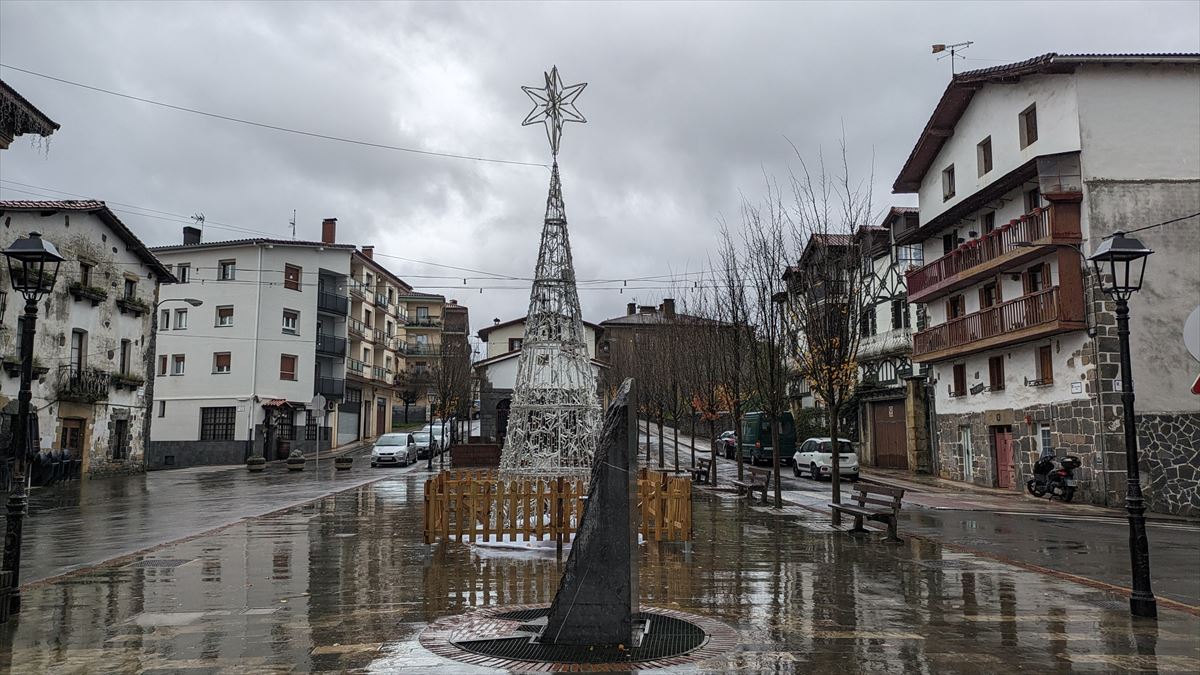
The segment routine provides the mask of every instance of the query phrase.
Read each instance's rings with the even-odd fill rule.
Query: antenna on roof
[[[201,230],[201,233],[203,233],[203,227],[205,220],[205,215],[201,212],[202,213],[197,213],[191,216],[191,218],[195,223],[197,227]]]
[[[937,54],[947,52],[950,54],[944,54],[936,59],[939,60],[949,57],[953,77],[955,73],[955,58],[966,58],[958,56],[958,52],[968,48],[974,43],[971,41],[967,41],[954,44],[936,44],[932,45],[932,53]]]
[[[293,215],[289,223],[291,227],[293,240],[297,239],[296,238],[296,211],[297,210],[293,209]]]

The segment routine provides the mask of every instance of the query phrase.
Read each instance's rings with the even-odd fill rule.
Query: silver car
[[[417,460],[417,444],[413,434],[407,433],[390,433],[379,436],[374,445],[371,456],[371,466],[391,465],[408,466]]]

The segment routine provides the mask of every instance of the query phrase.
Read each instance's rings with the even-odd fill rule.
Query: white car
[[[808,438],[801,444],[793,456],[793,474],[798,477],[807,472],[810,478],[817,480],[824,478],[831,478],[832,466],[832,445],[829,437]],[[850,441],[843,439],[839,439],[839,473],[841,477],[856,480],[859,475],[859,466],[857,456]]]
[[[407,466],[416,461],[418,452],[417,444],[413,434],[405,433],[390,433],[381,435],[375,442],[371,455],[371,466],[376,467],[382,465],[392,465]]]
[[[428,423],[422,430],[422,432],[428,434],[434,439],[439,450],[443,450],[448,447],[448,442],[450,434],[450,430],[444,422]]]

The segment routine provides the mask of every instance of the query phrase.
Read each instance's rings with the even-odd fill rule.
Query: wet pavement
[[[424,545],[421,535],[423,465],[386,474],[384,479],[157,549],[145,556],[92,568],[26,590],[24,611],[0,631],[0,668],[22,673],[185,672],[271,673],[320,671],[450,673],[481,671],[435,656],[418,645],[417,636],[432,620],[480,607],[550,602],[562,568],[554,558],[484,552],[461,544]],[[877,535],[855,536],[833,530],[826,516],[795,505],[779,511],[750,504],[729,494],[697,490],[694,501],[695,541],[691,544],[643,544],[640,580],[643,604],[686,611],[723,621],[738,633],[734,650],[680,670],[819,673],[988,672],[1027,670],[1042,672],[1195,672],[1200,669],[1200,616],[1163,608],[1157,622],[1130,619],[1126,602],[1116,595],[913,538],[898,547],[879,544]]]
[[[885,472],[885,479],[906,488],[899,526],[902,537],[907,532],[1005,560],[1042,567],[1126,589],[1131,583],[1127,519],[1123,510],[1026,498],[1019,493],[1006,494],[998,490],[953,490],[946,487],[896,479],[894,472]],[[1200,523],[1150,514],[1147,519],[1153,589],[1157,596],[1200,608]],[[781,468],[783,497],[786,502],[824,511],[831,500],[831,482],[794,477],[790,466]],[[718,458],[718,488],[731,488],[730,481],[736,478],[736,462]],[[691,459],[690,436],[681,435],[680,463],[686,467]],[[668,430],[664,456],[673,467],[672,436]],[[657,435],[652,438],[651,459],[657,462]],[[843,482],[843,500],[850,490],[850,483]]]

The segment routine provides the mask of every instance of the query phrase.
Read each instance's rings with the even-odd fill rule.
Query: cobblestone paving
[[[418,644],[420,632],[438,618],[482,607],[550,602],[562,568],[554,558],[479,551],[460,544],[426,546],[421,540],[422,473],[404,473],[277,514],[246,520],[217,532],[154,550],[138,565],[126,559],[28,589],[22,614],[0,631],[0,671],[74,673],[491,672],[436,657]],[[795,506],[780,512],[747,504],[731,495],[696,493],[694,516],[697,540],[690,544],[648,544],[642,549],[642,605],[681,610],[723,621],[738,632],[738,646],[724,654],[677,670],[861,673],[1038,671],[1043,672],[1197,672],[1200,668],[1200,617],[1165,609],[1157,622],[1132,621],[1122,598],[913,538],[901,546],[882,546],[877,535],[854,536],[831,529],[826,517]]]

